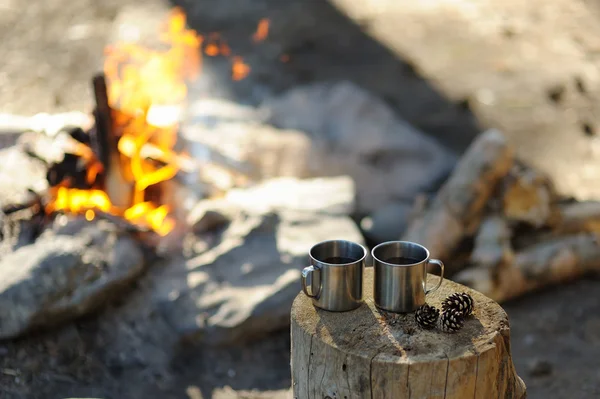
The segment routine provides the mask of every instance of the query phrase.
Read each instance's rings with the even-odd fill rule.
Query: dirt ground
[[[175,357],[166,362],[160,361],[165,354],[160,340],[168,337],[168,332],[147,331],[142,326],[112,324],[122,304],[112,304],[100,314],[54,331],[11,342],[0,342],[0,399],[94,397],[106,399],[166,398],[290,398],[289,351],[289,331],[284,331],[252,344],[220,349],[186,345],[178,346]],[[206,66],[210,80],[205,85],[208,95],[219,95],[254,104],[273,94],[297,84],[327,79],[348,79],[380,95],[410,121],[459,152],[478,131],[473,117],[465,103],[448,101],[418,75],[411,65],[392,56],[385,48],[366,36],[325,1],[276,3],[272,1],[230,2],[178,0],[190,17],[192,26],[202,30],[224,32],[234,51],[239,51],[254,70],[248,80],[233,84],[222,61],[210,59]],[[89,109],[91,102],[89,76],[101,66],[103,47],[114,29],[113,23],[123,8],[156,6],[162,11],[171,5],[154,0],[142,3],[136,0],[95,2],[91,0],[72,2],[66,0],[32,1],[23,8],[17,0],[0,0],[0,88],[0,111],[25,114]],[[506,304],[512,327],[512,349],[518,372],[527,384],[529,398],[600,398],[600,280],[588,279],[530,295]],[[280,38],[256,47],[248,41],[258,20],[267,13],[279,22],[271,35]],[[122,349],[123,342],[134,341],[149,354],[156,350],[155,363]],[[289,55],[289,62],[281,62],[281,55]]]
[[[171,399],[265,398],[278,399],[291,398],[289,361],[289,331],[282,331],[254,343],[226,348],[212,348],[186,344],[175,346],[171,360],[161,363],[162,351],[171,351],[169,339],[162,333],[137,329],[133,322],[114,317],[125,304],[113,304],[100,314],[54,331],[0,344],[0,399],[36,399],[80,397],[111,399],[140,399],[144,398]],[[560,399],[595,398],[600,395],[600,378],[597,361],[600,350],[600,281],[589,279],[528,296],[505,305],[510,319],[512,334],[512,351],[517,371],[527,384],[529,398],[539,399],[552,398]],[[122,346],[129,341],[138,353],[131,353]],[[154,354],[154,363],[144,358],[145,354]]]

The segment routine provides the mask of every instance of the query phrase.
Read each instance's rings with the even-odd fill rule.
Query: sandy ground
[[[186,8],[195,27],[226,33],[233,49],[243,54],[253,69],[251,77],[244,82],[232,83],[224,60],[208,60],[206,93],[256,104],[270,95],[300,83],[337,78],[352,80],[382,96],[412,122],[456,150],[462,149],[477,130],[465,104],[451,104],[441,98],[426,82],[414,77],[414,70],[362,35],[331,7],[320,8],[316,16],[300,1],[275,3],[267,0],[246,2],[246,7],[219,7],[216,1],[181,1]],[[0,398],[60,398],[78,396],[127,399],[132,398],[289,398],[289,333],[284,331],[251,345],[225,349],[186,347],[169,364],[163,375],[149,375],[143,366],[135,363],[116,366],[107,360],[104,349],[114,337],[97,333],[98,320],[94,317],[48,334],[0,344]],[[26,6],[16,0],[0,0],[0,111],[24,114],[90,109],[91,103],[90,76],[101,67],[103,46],[114,32],[114,22],[124,8],[141,9],[156,5],[161,13],[169,6],[154,0],[142,3],[136,0],[80,1],[53,0],[28,2]],[[600,280],[585,280],[523,298],[505,305],[511,320],[514,359],[519,373],[528,385],[530,398],[595,398],[600,396],[600,376],[597,365],[600,350]],[[281,38],[256,47],[248,40],[258,20],[267,13],[281,22],[274,26],[272,36]],[[412,98],[399,94],[402,90],[422,93]],[[380,74],[398,79],[373,79]],[[289,62],[281,62],[281,55],[289,55]],[[335,31],[349,33],[339,36],[331,36]],[[429,117],[431,108],[436,110],[435,118]],[[108,317],[109,308],[98,319]]]

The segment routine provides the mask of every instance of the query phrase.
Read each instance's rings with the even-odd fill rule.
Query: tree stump
[[[428,303],[441,309],[442,299],[455,292],[468,292],[475,301],[475,314],[467,319],[463,328],[454,334],[446,334],[437,329],[424,331],[415,323],[414,314],[393,314],[378,310],[373,303],[373,269],[368,267],[365,272],[365,304],[353,311],[338,313],[324,311],[314,307],[308,297],[300,293],[294,302],[291,315],[293,392],[295,399],[348,399],[455,398],[459,399],[472,398],[525,398],[527,388],[515,372],[510,349],[510,332],[507,314],[497,303],[475,291],[446,279],[440,289],[426,296]],[[428,275],[429,285],[434,284],[439,277]]]

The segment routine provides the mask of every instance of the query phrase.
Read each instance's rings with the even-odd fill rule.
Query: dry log
[[[366,303],[354,311],[339,313],[323,311],[314,307],[309,299],[302,293],[294,300],[291,316],[292,353],[292,377],[294,397],[300,399],[345,398],[350,399],[451,398],[525,398],[526,390],[523,382],[517,375],[511,358],[510,333],[507,315],[499,305],[481,294],[445,279],[440,289],[428,296],[428,303],[438,307],[445,296],[455,292],[469,292],[475,300],[475,315],[467,320],[464,327],[455,334],[446,334],[437,330],[422,330],[415,324],[414,314],[394,315],[380,312],[374,306],[370,288],[366,290]],[[368,288],[373,284],[372,269],[366,269],[365,283]],[[429,283],[433,284],[439,278],[429,274]]]
[[[557,238],[580,233],[591,233],[600,234],[600,201],[584,201],[582,202],[571,202],[558,205],[556,219],[551,228],[541,229],[527,232],[527,234],[517,234],[514,240],[514,247],[518,249],[527,248],[545,242],[558,239]]]
[[[429,248],[433,257],[449,261],[454,250],[465,237],[473,234],[478,227],[482,217],[484,208],[491,197],[499,182],[509,171],[513,163],[513,155],[512,150],[508,145],[504,136],[498,130],[490,130],[481,134],[470,147],[460,161],[428,209],[411,223],[403,237],[404,240],[415,241]],[[447,267],[450,274],[455,271],[451,262]]]
[[[504,215],[510,222],[523,222],[535,227],[539,227],[551,225],[556,221],[557,217],[556,201],[557,195],[553,184],[549,177],[537,170],[521,165],[514,165],[511,169],[509,173],[504,179],[504,184],[502,196],[502,206]]]
[[[471,262],[481,268],[494,269],[505,263],[511,263],[513,256],[513,252],[511,244],[511,231],[506,220],[500,215],[495,214],[485,218],[481,224],[475,238],[474,248],[471,254]]]
[[[555,228],[556,234],[567,234],[583,232],[589,232],[600,233],[600,201],[585,201],[581,202],[575,202],[570,204],[560,205],[559,210],[560,220],[558,224]]]
[[[547,286],[570,281],[578,278],[588,273],[600,271],[600,245],[596,235],[592,233],[581,233],[568,236],[555,238],[548,241],[539,243],[516,253],[512,263],[500,265],[497,269],[489,269],[476,267],[462,271],[455,276],[455,280],[471,287],[483,293],[496,301],[501,302]]]

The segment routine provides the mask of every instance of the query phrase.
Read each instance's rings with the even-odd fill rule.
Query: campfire
[[[163,237],[176,227],[177,219],[169,202],[171,188],[164,183],[174,180],[180,172],[197,173],[200,166],[213,167],[207,160],[202,165],[177,148],[179,126],[187,95],[187,84],[197,77],[201,69],[202,55],[228,57],[231,61],[231,75],[233,80],[240,80],[248,75],[250,68],[240,57],[233,55],[226,42],[217,34],[202,36],[186,27],[186,16],[180,9],[175,8],[160,34],[160,49],[151,49],[132,43],[120,43],[106,48],[104,72],[93,77],[93,88],[95,99],[94,126],[87,130],[77,127],[64,130],[70,138],[62,142],[64,155],[61,160],[48,164],[47,180],[50,188],[44,195],[36,194],[32,202],[3,209],[9,213],[34,205],[40,205],[40,210],[47,215],[58,213],[82,215],[89,221],[99,217],[111,220],[135,231],[153,232]],[[252,38],[254,42],[261,42],[268,35],[269,21],[263,18]],[[219,162],[231,170],[238,168],[221,156]]]

